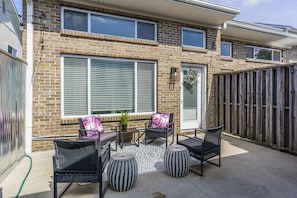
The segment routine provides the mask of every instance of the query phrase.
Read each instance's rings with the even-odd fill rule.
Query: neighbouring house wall
[[[14,165],[25,153],[25,146],[24,142],[25,138],[25,81],[25,70],[26,66],[24,62],[17,58],[0,49],[0,89],[1,93],[0,106],[0,147],[0,182],[13,169]]]
[[[225,40],[232,43],[232,58],[219,57],[219,61],[221,65],[221,70],[224,71],[228,71],[235,70],[233,71],[240,70],[244,70],[254,68],[265,67],[275,65],[285,64],[285,62],[278,62],[256,59],[258,60],[246,58],[246,45],[250,45],[262,47],[266,47],[264,46],[258,45],[235,40]],[[283,49],[283,56],[287,56],[284,49]],[[276,49],[281,50],[280,48],[276,48]],[[223,39],[222,39],[222,40],[226,41]]]
[[[22,34],[19,28],[20,26],[20,22],[17,17],[12,11],[14,10],[11,0],[5,0],[6,9],[3,13],[2,6],[2,1],[0,1],[1,8],[0,11],[0,30],[1,34],[0,39],[0,49],[2,49],[7,52],[8,45],[12,46],[12,47],[18,51],[17,56],[17,57],[21,58],[22,56],[22,41],[21,34]]]
[[[171,67],[177,67],[179,75],[182,63],[187,63],[203,65],[207,68],[207,99],[206,103],[207,107],[205,126],[213,126],[214,122],[214,85],[212,82],[213,74],[220,72],[222,68],[231,69],[240,69],[265,65],[264,63],[249,63],[245,59],[236,58],[226,61],[220,59],[220,30],[206,28],[197,24],[195,26],[154,18],[150,18],[95,8],[80,7],[79,8],[108,13],[153,21],[157,22],[157,41],[149,41],[96,34],[92,34],[67,30],[60,30],[60,16],[61,6],[60,1],[56,0],[50,1],[41,0],[34,3],[34,14],[38,15],[41,10],[46,13],[47,21],[45,26],[36,24],[34,26],[34,76],[33,121],[33,136],[38,137],[43,137],[55,135],[78,134],[78,127],[77,118],[61,118],[61,54],[75,54],[87,56],[150,60],[157,62],[157,110],[174,112],[175,118],[175,133],[180,132],[180,78],[176,82],[174,90],[169,90],[169,75]],[[206,49],[199,50],[195,49],[182,47],[181,40],[182,27],[187,27],[200,28],[206,31],[207,36]],[[131,114],[131,126],[136,127],[144,127],[144,124],[152,115],[143,115]],[[53,144],[51,140],[46,139],[42,140],[37,140],[33,138],[33,151],[53,148]],[[112,124],[119,123],[119,116],[106,116],[102,118],[104,123]],[[238,43],[238,48],[245,44]],[[24,52],[27,47],[24,41]],[[215,47],[213,50],[213,43],[216,43]],[[80,6],[72,5],[76,7]]]
[[[284,59],[283,61],[287,63],[296,63],[297,61],[297,46],[293,46],[295,47],[292,47],[292,49],[285,50],[284,53]]]

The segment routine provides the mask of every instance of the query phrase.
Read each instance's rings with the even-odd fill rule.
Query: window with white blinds
[[[66,116],[83,115],[88,114],[88,85],[87,81],[88,77],[88,59],[82,58],[65,57],[64,60],[64,115]]]
[[[64,59],[64,116],[71,116],[97,114],[117,114],[124,110],[132,113],[151,112],[155,111],[155,62],[149,62],[119,59],[92,58],[66,57]]]
[[[154,67],[151,66],[151,63],[148,63],[138,62],[137,67],[137,100],[137,106],[138,112],[149,112],[154,111],[154,84]]]
[[[124,61],[103,60],[99,60],[93,59],[91,62],[91,114],[100,113],[118,113],[125,110],[132,112],[134,111],[134,89],[135,85],[134,74],[134,62]]]

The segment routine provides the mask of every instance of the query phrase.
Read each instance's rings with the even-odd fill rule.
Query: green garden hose
[[[22,182],[20,187],[16,196],[16,198],[18,198],[22,190],[24,184],[27,178],[31,171],[32,167],[32,158],[28,155],[26,154],[22,157],[26,157],[29,158],[30,162],[30,166],[28,171],[25,177]]]

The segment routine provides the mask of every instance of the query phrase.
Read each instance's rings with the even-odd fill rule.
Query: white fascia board
[[[296,34],[285,32],[282,29],[258,24],[246,22],[233,20],[229,20],[226,25],[235,27],[249,30],[257,32],[267,33],[268,34],[272,34],[280,36],[287,37],[296,38],[297,40],[297,34]]]
[[[178,3],[182,3],[187,4],[191,6],[197,6],[212,10],[213,10],[225,13],[225,14],[234,15],[240,14],[240,10],[238,9],[228,7],[217,4],[211,3],[205,1],[195,0],[167,0],[169,1]]]

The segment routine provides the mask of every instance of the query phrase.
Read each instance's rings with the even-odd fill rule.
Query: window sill
[[[146,120],[151,119],[152,114],[150,113],[146,114],[129,114],[129,119],[130,117],[131,122],[141,120]],[[115,122],[119,122],[120,120],[120,115],[100,115],[100,116],[102,123]],[[78,124],[78,121],[79,117],[70,117],[68,118],[61,118],[60,120],[60,124],[63,125],[67,125]]]
[[[209,50],[200,48],[190,47],[182,46],[182,50],[185,51],[195,52],[202,53],[207,53],[207,51]]]
[[[108,35],[98,34],[93,33],[83,32],[68,30],[61,30],[60,32],[61,36],[69,36],[82,38],[93,39],[101,40],[114,41],[130,43],[145,45],[149,45],[156,46],[159,44],[157,41],[153,41],[149,40],[141,39],[130,38],[117,36]]]
[[[263,60],[258,59],[246,58],[246,62],[254,62],[259,63],[274,64],[282,64],[282,62],[278,61]]]
[[[220,60],[225,61],[227,61],[232,62],[233,60],[233,58],[231,57],[222,57],[221,55]]]

